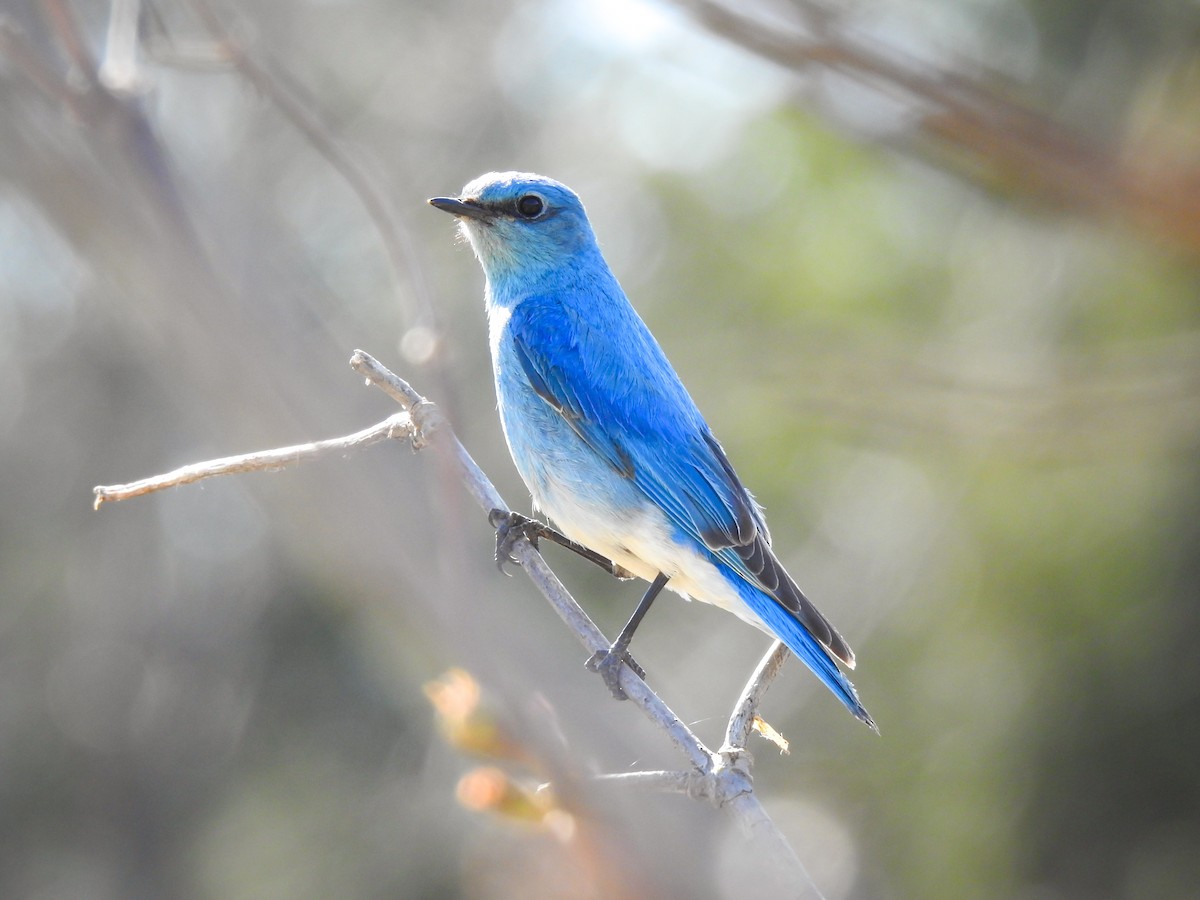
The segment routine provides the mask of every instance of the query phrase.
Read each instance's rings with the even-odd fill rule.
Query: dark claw
[[[645,670],[627,653],[620,653],[610,649],[597,651],[585,664],[586,668],[601,675],[602,679],[614,698],[618,700],[627,700],[628,696],[620,684],[620,676],[622,663],[627,664],[641,679],[645,680]]]
[[[496,530],[495,560],[498,570],[507,575],[504,567],[506,563],[518,563],[512,555],[512,550],[516,541],[523,537],[536,548],[539,535],[544,527],[537,521],[518,514],[494,508],[489,514],[489,521]]]

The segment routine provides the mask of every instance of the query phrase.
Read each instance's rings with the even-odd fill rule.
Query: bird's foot
[[[496,530],[495,561],[498,569],[506,574],[504,567],[506,563],[518,563],[511,553],[517,540],[525,537],[536,549],[538,539],[547,528],[542,523],[514,512],[494,508],[489,514],[489,521]]]
[[[598,651],[585,663],[586,668],[601,675],[605,684],[614,698],[618,700],[627,700],[628,696],[620,684],[620,677],[622,664],[627,664],[639,678],[645,680],[645,670],[626,652],[615,647]]]
[[[574,541],[547,525],[516,513],[493,508],[489,514],[489,521],[496,530],[496,564],[502,572],[506,562],[516,562],[511,553],[514,543],[523,536],[538,550],[538,538],[545,538],[573,552],[621,580],[628,580],[636,576],[606,557]]]

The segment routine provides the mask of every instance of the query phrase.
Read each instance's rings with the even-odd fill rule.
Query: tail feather
[[[855,666],[855,658],[852,650],[838,632],[804,594],[774,554],[766,537],[760,532],[752,542],[732,548],[754,580],[789,612],[800,621],[804,628],[835,657],[852,670]]]
[[[799,619],[776,599],[742,581],[739,587],[743,601],[855,716],[878,733],[878,727],[859,699],[855,688],[842,672],[828,650],[813,636]]]

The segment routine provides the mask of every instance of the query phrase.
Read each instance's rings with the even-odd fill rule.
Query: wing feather
[[[684,532],[692,535],[749,583],[755,585],[789,611],[836,657],[852,668],[855,658],[848,645],[788,575],[770,548],[770,537],[758,508],[652,336],[644,327],[616,335],[591,329],[554,297],[529,297],[516,306],[507,326],[520,364],[534,392],[559,413],[581,440],[623,477],[631,479]]]

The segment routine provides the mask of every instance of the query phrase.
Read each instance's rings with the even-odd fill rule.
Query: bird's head
[[[470,242],[489,279],[518,275],[530,277],[565,265],[595,249],[595,239],[582,204],[576,194],[564,184],[546,177],[528,173],[506,172],[485,174],[468,183],[458,198],[432,197],[430,204],[457,217],[461,231]]]

